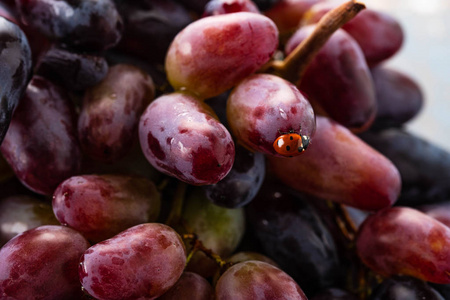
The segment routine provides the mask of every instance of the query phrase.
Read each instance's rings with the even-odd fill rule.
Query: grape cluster
[[[398,21],[357,1],[293,0],[31,0],[0,1],[0,299],[155,299],[232,300],[242,299],[357,300],[450,299],[450,153],[406,131],[402,126],[420,112],[425,98],[418,83],[408,75],[384,65],[401,47],[405,36]]]

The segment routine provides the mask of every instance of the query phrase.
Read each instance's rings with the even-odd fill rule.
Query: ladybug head
[[[310,141],[310,137],[305,135],[302,135],[301,138],[301,143],[300,143],[298,148],[298,152],[302,152],[306,150],[309,145]]]

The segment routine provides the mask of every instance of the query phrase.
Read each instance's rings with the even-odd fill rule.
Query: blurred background
[[[367,0],[363,2],[367,7],[387,12],[399,20],[405,33],[405,41],[403,47],[398,54],[391,59],[387,64],[399,70],[406,72],[420,84],[424,93],[425,104],[421,113],[406,126],[408,130],[450,151],[450,17],[450,0]]]

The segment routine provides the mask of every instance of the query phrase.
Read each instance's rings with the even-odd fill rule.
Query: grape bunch
[[[1,0],[0,5],[0,231],[0,299],[100,299],[166,299],[218,300],[239,299],[359,300],[450,299],[450,153],[405,130],[403,126],[420,112],[425,99],[419,84],[410,76],[384,64],[400,50],[404,39],[403,29],[395,18],[358,1],[292,0],[32,0]]]

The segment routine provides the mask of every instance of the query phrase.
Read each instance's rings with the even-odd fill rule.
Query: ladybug
[[[273,146],[276,152],[281,155],[285,156],[290,157],[296,156],[304,152],[307,148],[310,142],[310,137],[305,135],[301,135],[297,133],[293,130],[292,130],[287,133],[281,133],[280,131],[281,136],[280,136],[274,141]]]

